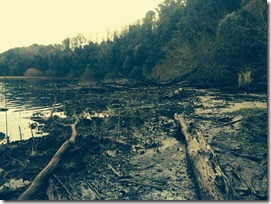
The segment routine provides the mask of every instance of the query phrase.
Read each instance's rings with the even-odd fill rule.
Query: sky
[[[28,46],[36,43],[46,45],[60,43],[67,37],[74,37],[77,33],[81,33],[95,41],[99,37],[106,36],[107,31],[121,30],[124,26],[134,22],[139,19],[142,19],[149,10],[153,10],[158,7],[158,4],[163,2],[163,0],[0,0],[0,53],[12,48],[17,47]]]

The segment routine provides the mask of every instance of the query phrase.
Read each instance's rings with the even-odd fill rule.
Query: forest
[[[176,83],[183,80],[193,83],[228,86],[232,85],[236,87],[266,87],[267,83],[267,2],[262,0],[166,0],[154,10],[146,13],[144,18],[130,25],[126,25],[124,29],[120,31],[109,32],[105,38],[100,42],[88,39],[82,34],[64,39],[61,44],[47,45],[34,44],[30,46],[11,49],[0,54],[0,75],[15,76],[40,76],[74,78],[90,81],[98,82],[102,80],[124,78],[139,81],[161,83]]]

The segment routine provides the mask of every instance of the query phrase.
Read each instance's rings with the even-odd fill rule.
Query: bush
[[[252,79],[251,81],[251,70],[247,69],[244,71],[239,73],[238,76],[238,87],[248,87],[251,83]]]
[[[35,68],[28,68],[24,74],[24,76],[42,76],[43,73],[39,70]]]

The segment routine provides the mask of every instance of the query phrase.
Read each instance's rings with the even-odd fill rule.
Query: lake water
[[[20,126],[22,139],[27,139],[31,137],[31,131],[28,124],[35,123],[35,121],[31,120],[31,116],[35,113],[39,113],[42,112],[45,116],[49,115],[52,105],[54,101],[54,97],[53,90],[57,84],[58,87],[65,83],[63,81],[59,81],[56,83],[49,80],[18,80],[6,79],[8,80],[0,79],[0,107],[4,107],[7,105],[8,111],[0,111],[0,132],[6,134],[10,137],[10,141],[20,140],[20,133],[19,128]],[[42,124],[37,123],[39,127],[33,129],[34,136],[42,136],[48,133],[41,131]],[[57,107],[61,109],[61,98],[58,97]],[[6,142],[6,140],[1,140],[0,144]],[[61,115],[64,113],[60,112],[56,113]]]

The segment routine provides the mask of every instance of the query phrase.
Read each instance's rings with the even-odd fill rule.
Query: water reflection
[[[37,80],[33,81],[25,80],[0,79],[0,107],[5,107],[5,98],[8,110],[7,112],[3,111],[0,111],[0,132],[7,134],[6,133],[6,126],[8,135],[10,137],[10,141],[20,140],[20,128],[21,132],[22,139],[27,139],[31,137],[31,131],[29,125],[30,124],[35,122],[30,119],[34,112],[42,112],[46,116],[50,111],[52,104],[54,101],[54,91],[56,87],[60,87],[64,83],[60,81],[56,83],[49,80]],[[39,128],[35,128],[33,132],[35,136],[40,136],[47,134],[43,132]],[[62,98],[58,97],[58,102],[57,107],[61,107]],[[0,143],[6,142],[3,139]]]

